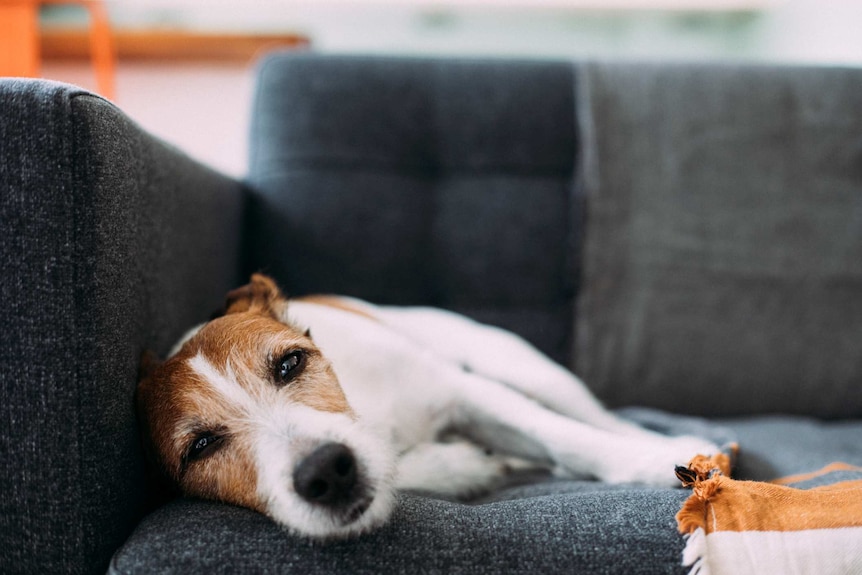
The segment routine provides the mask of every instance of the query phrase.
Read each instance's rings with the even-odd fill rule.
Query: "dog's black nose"
[[[337,443],[328,443],[318,448],[302,460],[294,469],[293,478],[295,491],[304,499],[310,503],[332,507],[337,507],[345,504],[354,499],[357,482],[357,467],[354,455],[347,446]]]

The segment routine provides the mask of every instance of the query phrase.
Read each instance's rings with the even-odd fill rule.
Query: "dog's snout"
[[[357,466],[355,457],[348,447],[339,443],[328,443],[318,448],[302,460],[296,467],[293,474],[294,487],[298,495],[310,503],[332,507],[336,507],[347,504],[354,498],[357,484]]]

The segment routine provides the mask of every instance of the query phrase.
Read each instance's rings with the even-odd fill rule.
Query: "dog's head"
[[[361,425],[347,401],[332,366],[303,329],[286,322],[287,301],[270,278],[254,274],[251,283],[228,294],[226,313],[196,329],[164,363],[146,366],[137,391],[137,406],[147,449],[165,477],[186,495],[227,502],[260,511],[296,532],[317,537],[350,536],[375,527],[388,517],[392,502],[392,458],[385,445]]]

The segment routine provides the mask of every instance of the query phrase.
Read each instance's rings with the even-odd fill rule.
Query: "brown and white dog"
[[[591,477],[612,483],[635,482],[661,486],[678,485],[673,469],[695,455],[718,452],[716,446],[701,438],[660,436],[623,421],[606,411],[575,376],[511,333],[438,309],[378,307],[348,298],[330,297],[286,300],[269,277],[254,274],[250,284],[229,293],[226,314],[189,332],[163,364],[153,366],[142,378],[137,393],[139,415],[149,449],[164,475],[186,495],[228,502],[260,511],[296,533],[317,537],[346,537],[380,526],[392,512],[395,489],[418,490],[453,497],[470,496],[498,485],[513,468],[546,468],[563,477]]]

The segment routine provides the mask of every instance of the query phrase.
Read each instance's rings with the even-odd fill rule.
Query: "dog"
[[[719,448],[701,437],[665,437],[622,420],[604,409],[579,379],[514,334],[440,309],[383,307],[350,298],[334,296],[286,299],[271,278],[255,273],[249,284],[228,293],[225,314],[187,333],[163,363],[150,363],[138,385],[136,401],[147,450],[162,474],[185,495],[226,502],[262,512],[296,534],[323,539],[352,537],[382,525],[391,514],[397,490],[419,491],[454,498],[468,498],[497,487],[516,471],[545,469],[560,477],[589,477],[612,483],[632,482],[669,487],[678,485],[673,469],[698,454],[716,453]]]

